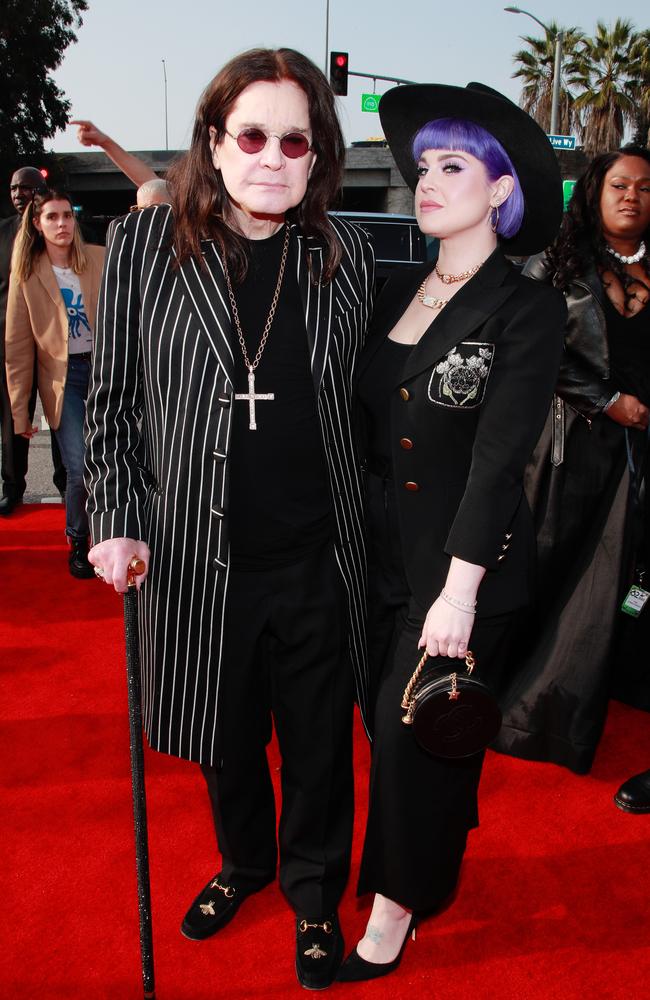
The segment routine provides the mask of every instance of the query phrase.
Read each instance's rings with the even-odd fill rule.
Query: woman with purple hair
[[[421,231],[439,239],[438,260],[396,273],[382,291],[358,372],[359,419],[367,478],[370,614],[370,657],[376,698],[369,810],[358,892],[376,894],[366,933],[338,972],[341,982],[376,978],[396,969],[415,919],[436,911],[455,889],[469,831],[478,825],[477,794],[484,753],[451,759],[423,750],[402,720],[401,699],[423,650],[429,655],[424,670],[460,671],[471,649],[482,681],[495,686],[515,610],[527,602],[535,541],[531,516],[523,492],[523,474],[548,412],[561,358],[566,310],[562,294],[522,276],[504,255],[526,256],[547,246],[555,236],[562,214],[561,181],[555,155],[544,133],[529,116],[499,94],[477,83],[464,88],[419,84],[392,89],[382,98],[379,114],[399,170],[415,194],[416,212]]]

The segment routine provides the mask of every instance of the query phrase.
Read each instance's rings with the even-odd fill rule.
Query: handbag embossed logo
[[[402,719],[403,724],[412,726],[415,739],[423,749],[436,756],[447,758],[463,758],[484,750],[496,736],[501,726],[502,717],[500,708],[493,694],[485,684],[473,675],[476,660],[469,650],[465,659],[466,671],[448,673],[446,668],[435,667],[431,671],[422,672],[428,656],[425,650],[405,690],[401,704],[406,713]]]

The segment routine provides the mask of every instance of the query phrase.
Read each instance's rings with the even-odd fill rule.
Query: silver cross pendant
[[[251,365],[248,370],[248,393],[235,394],[235,399],[248,401],[249,405],[249,430],[257,430],[255,402],[259,400],[274,400],[274,393],[265,393],[255,394],[255,374]]]

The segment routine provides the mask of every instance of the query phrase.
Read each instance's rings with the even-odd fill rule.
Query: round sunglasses
[[[248,154],[255,154],[262,151],[271,137],[279,138],[280,149],[284,156],[291,159],[296,159],[304,156],[310,151],[311,147],[309,140],[305,135],[299,132],[290,132],[280,136],[273,133],[267,134],[260,129],[248,127],[242,130],[236,136],[224,130],[229,137],[235,140],[242,151]]]

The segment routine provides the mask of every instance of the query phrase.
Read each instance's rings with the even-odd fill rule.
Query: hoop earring
[[[493,207],[491,218],[491,224],[490,222],[492,232],[496,234],[498,229],[499,221],[499,205]]]

